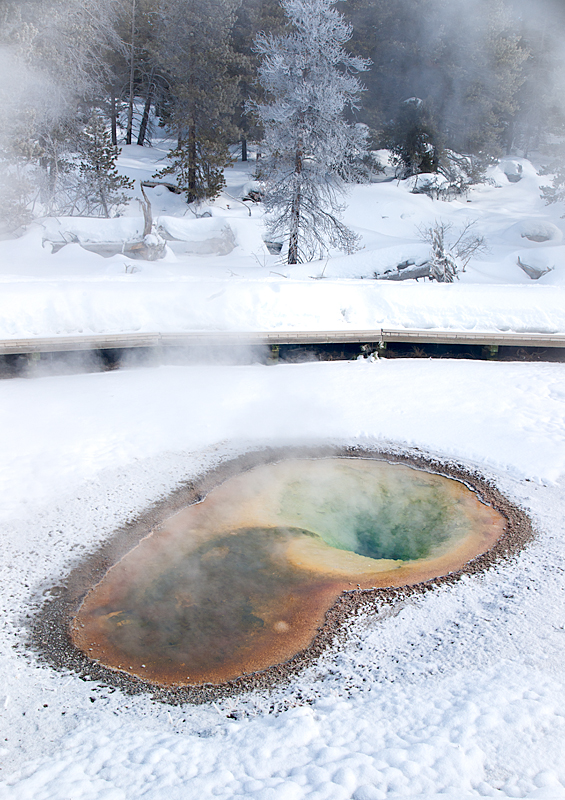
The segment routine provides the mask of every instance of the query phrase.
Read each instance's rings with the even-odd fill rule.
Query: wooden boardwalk
[[[473,331],[399,330],[376,329],[368,330],[257,332],[223,331],[176,333],[130,333],[95,335],[83,335],[0,340],[0,355],[138,348],[187,347],[204,346],[208,347],[334,344],[380,344],[393,343],[470,345],[557,348],[565,348],[565,333],[552,334],[488,332]]]

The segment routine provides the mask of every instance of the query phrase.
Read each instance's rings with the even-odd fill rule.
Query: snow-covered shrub
[[[432,251],[429,266],[429,279],[441,282],[453,282],[457,275],[459,268],[445,240],[445,235],[449,228],[448,224],[440,222],[436,222],[433,226],[422,231],[423,237],[431,246]]]
[[[463,272],[471,257],[477,253],[484,252],[486,248],[484,238],[476,234],[474,228],[476,224],[472,221],[467,222],[461,230],[454,232],[452,224],[437,220],[432,226],[419,229],[422,240],[431,245],[431,257],[429,263],[429,279],[441,282],[453,282],[458,276],[458,272]]]
[[[565,201],[565,157],[561,153],[561,157],[557,158],[553,163],[547,165],[540,170],[540,175],[552,175],[551,186],[541,186],[542,197],[547,204],[560,203]],[[561,216],[565,217],[565,214]]]
[[[474,155],[466,155],[446,149],[441,152],[438,172],[444,177],[445,181],[441,199],[449,200],[467,193],[471,186],[486,182],[485,173],[487,166],[493,162],[492,158],[485,153]]]
[[[0,233],[11,233],[28,224],[33,218],[33,200],[37,193],[27,171],[21,168],[17,164],[0,161]]]
[[[438,154],[439,158],[437,172],[433,174],[423,174],[415,176],[412,192],[416,194],[424,194],[435,200],[449,201],[466,194],[473,185],[486,182],[485,171],[490,159],[460,154],[450,150],[443,150]]]

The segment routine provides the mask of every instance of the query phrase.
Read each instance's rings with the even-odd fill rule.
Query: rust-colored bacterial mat
[[[221,683],[284,662],[311,643],[328,610],[345,589],[412,585],[457,570],[476,556],[489,550],[504,532],[506,519],[460,482],[399,464],[360,458],[331,458],[314,460],[292,459],[249,469],[211,490],[202,502],[186,507],[158,526],[115,565],[87,595],[71,624],[72,643],[99,664],[165,687]]]

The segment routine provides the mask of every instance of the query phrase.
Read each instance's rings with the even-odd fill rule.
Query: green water
[[[282,496],[280,515],[287,522],[315,532],[331,547],[356,553],[370,558],[411,561],[429,557],[446,543],[464,537],[469,531],[469,520],[458,515],[458,501],[445,489],[450,483],[445,479],[412,470],[397,471],[381,469],[377,477],[365,468],[361,469],[352,464],[342,462],[335,467],[331,478],[316,470],[289,484]]]

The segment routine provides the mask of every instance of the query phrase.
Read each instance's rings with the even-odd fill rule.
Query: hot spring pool
[[[291,459],[252,468],[213,488],[202,502],[187,507],[165,520],[107,572],[99,583],[89,591],[71,623],[72,644],[102,665],[165,686],[221,683],[284,662],[311,643],[328,610],[344,590],[410,585],[455,571],[481,553],[488,551],[505,531],[505,516],[479,500],[478,496],[459,481],[399,464],[363,458],[326,458],[313,460]]]

